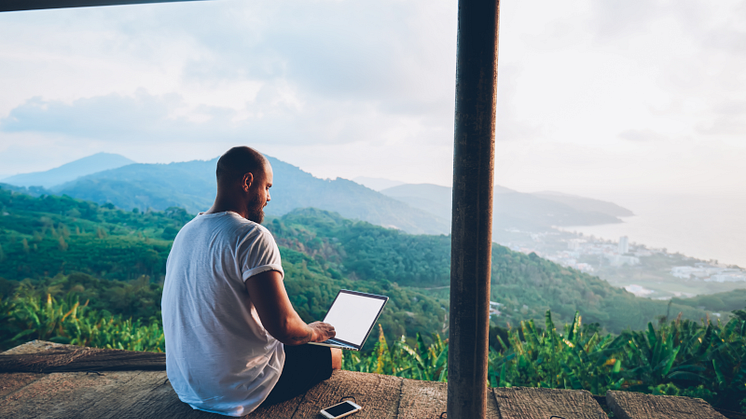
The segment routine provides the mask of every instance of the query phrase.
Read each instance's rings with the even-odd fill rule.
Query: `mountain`
[[[35,172],[11,176],[1,180],[5,183],[18,186],[40,186],[46,188],[50,188],[86,175],[106,170],[117,168],[131,164],[135,162],[121,155],[101,152],[87,157],[85,157],[49,170],[41,172]]]
[[[450,222],[451,216],[451,209],[452,191],[450,187],[431,184],[404,184],[381,190],[381,193],[404,202],[413,207],[422,209]]]
[[[404,182],[397,181],[383,178],[372,178],[368,177],[358,176],[351,180],[357,183],[365,186],[371,189],[378,191],[388,188],[404,184]]]
[[[635,215],[632,211],[613,203],[604,201],[549,191],[545,191],[531,194],[540,198],[560,203],[580,211],[584,211],[597,212],[610,215],[617,217],[625,217]]]
[[[450,230],[451,208],[451,188],[432,184],[404,184],[384,189],[380,193],[355,182],[339,178],[333,180],[317,178],[297,167],[268,156],[273,167],[275,176],[271,202],[265,210],[267,214],[280,216],[298,208],[312,207],[337,212],[347,218],[363,220],[386,227],[400,229],[413,234],[448,234]],[[214,172],[217,159],[163,164],[130,164],[92,173],[52,187],[51,192],[95,202],[99,204],[109,203],[126,210],[164,210],[170,207],[181,207],[194,214],[211,207],[216,191]],[[555,193],[526,194],[495,185],[495,202],[493,212],[493,235],[497,241],[506,230],[544,231],[553,226],[593,225],[622,222],[617,217],[632,214],[628,210],[611,203]],[[106,162],[124,164],[130,161],[120,156],[100,153],[42,173],[48,178],[55,173],[82,173],[82,165],[89,163],[88,172]],[[387,179],[355,178],[373,185],[395,182]],[[54,179],[63,179],[55,174]]]
[[[208,209],[212,204],[216,193],[215,172],[216,159],[208,161],[194,161],[165,164],[134,164],[89,175],[51,189],[57,194],[94,202],[101,204],[110,203],[121,209],[129,210],[136,208],[143,210],[150,208],[156,210],[164,210],[170,207],[182,207],[192,214]]]
[[[612,203],[567,195],[551,194],[544,196],[519,192],[497,185],[494,188],[493,225],[493,235],[497,236],[506,229],[514,228],[531,231],[543,231],[555,226],[590,225],[617,223],[622,221],[616,217],[632,214],[627,210]],[[405,184],[382,190],[382,194],[395,198],[412,206],[429,212],[441,218],[450,220],[451,208],[451,188],[432,184]]]
[[[133,208],[163,210],[173,206],[184,208],[193,214],[211,207],[216,192],[215,173],[217,158],[209,161],[194,161],[166,164],[134,164],[85,176],[54,188],[53,192],[102,204],[108,202],[127,211]],[[274,172],[274,185],[271,191],[272,200],[264,211],[271,215],[283,215],[297,208],[313,207],[336,212],[347,218],[363,220],[379,225],[419,234],[444,234],[449,232],[448,222],[429,213],[345,179],[338,178],[334,180],[320,179],[296,167],[272,157],[268,157]]]

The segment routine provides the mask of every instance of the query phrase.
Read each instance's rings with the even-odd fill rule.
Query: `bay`
[[[630,243],[644,244],[649,248],[665,248],[668,253],[679,253],[702,260],[716,260],[722,264],[746,267],[746,194],[694,195],[674,194],[597,194],[595,198],[613,202],[631,210],[636,215],[623,218],[624,223],[593,226],[577,226],[561,228],[566,231],[572,231],[616,241],[622,236],[628,236]]]

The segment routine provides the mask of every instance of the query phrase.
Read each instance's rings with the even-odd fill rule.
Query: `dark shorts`
[[[305,344],[296,346],[284,346],[286,357],[284,367],[278,382],[262,405],[268,405],[285,401],[305,392],[312,387],[331,376],[332,368],[331,351],[329,347]]]

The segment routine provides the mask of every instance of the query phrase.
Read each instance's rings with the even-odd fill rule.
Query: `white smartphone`
[[[362,407],[350,401],[343,401],[343,402],[324,409],[320,411],[321,415],[328,419],[335,419],[345,417],[359,411]]]

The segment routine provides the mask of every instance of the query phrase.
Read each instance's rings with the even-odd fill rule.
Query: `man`
[[[166,346],[167,374],[172,385],[181,400],[196,409],[233,416],[244,416],[263,403],[268,404],[291,398],[330,376],[333,369],[341,369],[341,350],[304,344],[323,341],[335,335],[334,327],[318,321],[307,325],[293,308],[285,291],[279,250],[270,232],[260,224],[264,217],[263,209],[270,200],[269,190],[273,182],[272,168],[264,156],[249,147],[234,147],[220,157],[217,166],[217,194],[213,206],[185,225],[175,239],[167,263],[162,302],[162,313]]]

